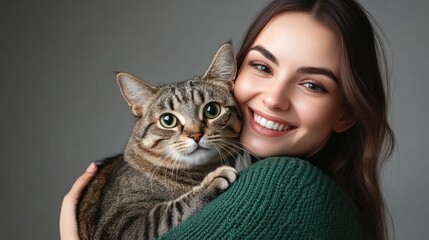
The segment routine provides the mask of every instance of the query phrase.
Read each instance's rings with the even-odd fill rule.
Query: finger
[[[96,164],[92,163],[91,163],[84,173],[76,180],[71,189],[67,194],[66,197],[70,198],[70,200],[73,200],[77,202],[80,198],[81,193],[91,180],[95,174],[97,170]]]
[[[61,240],[79,240],[77,224],[76,210],[78,201],[83,190],[88,184],[92,178],[95,174],[97,169],[96,165],[93,162],[80,177],[76,180],[71,189],[65,196],[62,203],[60,215],[60,234]]]

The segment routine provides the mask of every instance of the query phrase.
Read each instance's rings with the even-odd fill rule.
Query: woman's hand
[[[83,190],[88,184],[97,171],[97,166],[93,163],[91,163],[84,173],[76,180],[71,189],[65,196],[62,203],[59,223],[60,231],[60,236],[61,240],[79,240],[76,211],[77,205],[81,194]]]

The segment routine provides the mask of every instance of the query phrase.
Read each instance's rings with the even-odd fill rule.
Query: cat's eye
[[[220,104],[214,103],[216,102],[211,102],[206,105],[204,109],[204,116],[209,119],[213,119],[220,115],[220,111],[221,113],[221,109],[219,105]]]
[[[160,120],[161,125],[166,128],[171,128],[176,127],[178,123],[178,119],[173,114],[169,113],[164,113],[166,114],[161,115]]]

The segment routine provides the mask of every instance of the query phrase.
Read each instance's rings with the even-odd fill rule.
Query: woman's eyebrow
[[[301,67],[296,71],[299,73],[313,74],[322,75],[326,76],[331,79],[338,84],[339,83],[338,79],[334,73],[330,69],[319,67]],[[278,65],[278,61],[276,57],[268,50],[262,46],[260,45],[256,45],[251,48],[250,51],[254,50],[258,52],[263,55],[263,56],[277,65]]]
[[[338,84],[339,83],[338,79],[334,73],[330,70],[326,68],[312,67],[301,67],[296,71],[299,73],[314,74],[327,76],[327,77],[332,79],[332,80]]]
[[[269,51],[267,49],[260,45],[256,45],[251,48],[250,51],[253,50],[258,51],[260,53],[269,60],[273,62],[274,64],[278,65],[278,61],[276,57]]]

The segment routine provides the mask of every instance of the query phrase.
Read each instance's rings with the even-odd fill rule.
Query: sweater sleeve
[[[357,211],[352,203],[333,181],[319,170],[306,161],[294,158],[280,157],[271,157],[258,162],[248,168],[241,171],[238,179],[228,190],[208,204],[204,209],[173,229],[160,239],[319,239],[363,239],[363,234],[358,218]]]

